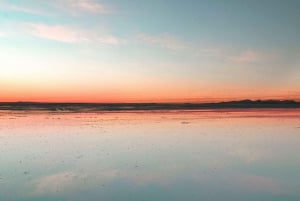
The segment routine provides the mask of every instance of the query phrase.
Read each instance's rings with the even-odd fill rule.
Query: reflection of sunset
[[[122,195],[122,200],[132,200],[132,192],[135,196],[142,192],[142,196],[152,196],[153,192],[164,192],[164,195],[156,194],[158,201],[182,196],[182,191],[178,191],[178,186],[189,195],[183,194],[187,198],[192,194],[196,201],[208,196],[221,200],[226,196],[238,197],[240,201],[249,194],[259,196],[264,193],[265,197],[273,198],[274,194],[282,196],[293,195],[299,197],[298,187],[300,179],[298,175],[298,165],[299,159],[296,154],[299,147],[299,123],[300,113],[299,109],[265,109],[261,110],[253,109],[226,109],[224,110],[176,111],[120,112],[74,113],[30,111],[0,111],[0,150],[2,154],[1,167],[1,182],[5,183],[0,190],[0,198],[11,198],[32,200],[46,198],[55,201],[59,197],[78,197],[88,190],[91,194],[85,195],[85,199],[91,200],[95,194],[97,199],[114,198],[116,192]],[[237,190],[242,193],[237,195]],[[219,193],[210,193],[215,191]]]

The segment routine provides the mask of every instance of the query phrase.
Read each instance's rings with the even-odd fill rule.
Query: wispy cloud
[[[240,175],[236,182],[240,188],[245,188],[252,191],[261,192],[283,193],[287,193],[287,192],[282,184],[279,180],[275,180],[275,179],[262,176],[248,175]]]
[[[273,157],[272,154],[265,151],[261,149],[255,148],[257,149],[252,149],[241,147],[243,148],[240,148],[230,151],[228,154],[231,156],[238,158],[238,159],[243,161],[248,164],[249,163],[253,163],[264,160],[264,159]]]
[[[29,33],[33,35],[38,37],[47,39],[52,40],[69,43],[74,43],[79,42],[82,40],[80,34],[77,32],[60,25],[48,26],[50,25],[40,24],[28,24],[29,28],[31,29]]]
[[[37,195],[50,194],[55,193],[59,191],[67,191],[87,189],[91,187],[96,187],[93,185],[100,185],[109,182],[113,181],[117,176],[118,171],[114,170],[100,170],[96,172],[90,173],[85,173],[78,171],[71,170],[69,171],[61,172],[53,174],[43,176],[34,180],[31,184],[34,189],[31,193],[33,195]],[[84,186],[80,185],[87,180],[90,182]]]
[[[226,50],[223,48],[216,46],[204,46],[203,44],[199,44],[191,43],[193,42],[187,40],[183,40],[176,36],[172,34],[168,33],[163,33],[154,35],[145,33],[142,33],[138,35],[137,36],[138,41],[161,48],[178,51],[179,50],[185,51],[187,54],[192,55],[196,57],[211,57],[224,58],[226,54]]]
[[[161,185],[166,185],[172,182],[173,178],[170,174],[166,174],[154,173],[148,171],[144,171],[142,175],[136,175],[136,172],[130,169],[102,169],[100,168],[96,171],[92,170],[88,173],[72,170],[46,175],[35,179],[28,184],[33,187],[33,191],[29,193],[32,195],[43,195],[55,193],[59,191],[75,191],[88,189],[93,188],[102,184],[107,184],[116,181],[121,180],[125,180],[139,186],[142,186],[155,183]],[[85,181],[89,181],[84,186],[80,185]]]
[[[73,172],[64,172],[56,174],[46,176],[38,179],[34,181],[35,185],[35,189],[33,193],[34,194],[40,194],[55,193],[56,191],[69,189],[73,187],[75,182],[73,181],[77,179],[78,179],[78,175]]]
[[[171,35],[166,33],[162,33],[164,34],[155,35],[145,34],[139,34],[137,37],[140,41],[163,48],[174,50],[178,50],[187,48],[187,44],[174,36]]]
[[[252,50],[248,50],[243,52],[239,55],[235,56],[231,56],[227,58],[230,61],[239,63],[243,63],[256,62],[260,60],[261,56],[262,55],[260,55],[256,52]]]
[[[227,61],[237,63],[251,63],[265,61],[275,57],[269,53],[265,53],[251,49],[247,49],[237,54],[234,54],[234,49],[223,45],[214,45],[212,46],[200,44],[196,44],[186,40],[182,40],[177,37],[169,33],[165,33],[154,35],[149,34],[145,33],[137,35],[137,39],[141,42],[158,47],[176,51],[181,50],[190,55],[201,58],[206,57],[211,57],[218,60]]]
[[[39,15],[48,16],[53,15],[43,9],[26,5],[18,5],[10,3],[6,1],[2,1],[4,2],[0,2],[0,10],[3,10],[17,12],[25,13],[35,15]]]
[[[58,25],[36,24],[30,23],[32,24],[26,24],[27,29],[29,34],[37,37],[42,38],[49,40],[57,41],[67,43],[92,43],[90,42],[110,45],[117,45],[121,43],[120,39],[112,35],[104,33],[98,30],[86,30],[78,28],[70,28],[66,26]]]
[[[22,3],[15,3],[5,0],[2,2],[0,2],[0,9],[5,10],[16,12],[20,12],[29,14],[46,16],[59,15],[65,15],[80,16],[81,14],[92,13],[98,14],[111,13],[107,6],[94,0],[62,0],[44,1],[39,3],[38,5],[21,2]]]
[[[109,11],[104,5],[94,0],[63,0],[64,4],[70,8],[77,10],[84,11],[84,12],[101,13],[108,13]]]
[[[226,52],[223,48],[215,47],[202,47],[196,46],[191,49],[193,55],[197,56],[212,57],[223,58]]]

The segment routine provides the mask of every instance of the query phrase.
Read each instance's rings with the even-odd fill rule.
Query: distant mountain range
[[[33,110],[56,111],[68,111],[72,112],[89,111],[118,111],[141,110],[185,110],[208,109],[245,108],[300,108],[300,102],[292,100],[242,100],[238,101],[234,101],[211,103],[50,103],[28,102],[0,102],[0,110]]]

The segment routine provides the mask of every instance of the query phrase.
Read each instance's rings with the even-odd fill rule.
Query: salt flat
[[[280,200],[300,200],[300,158],[299,154],[300,136],[300,110],[294,109],[228,109],[224,110],[168,111],[146,111],[70,113],[48,112],[0,111],[0,200],[30,201],[37,200],[55,201],[62,200],[94,201],[99,200],[131,200],[154,200],[158,201],[171,200],[223,200],[238,200],[242,201],[259,200],[271,201]]]

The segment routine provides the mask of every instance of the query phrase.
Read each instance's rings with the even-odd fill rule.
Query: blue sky
[[[134,0],[127,1],[121,0],[100,1],[94,0],[55,0],[51,1],[25,0],[1,0],[0,5],[0,86],[4,91],[3,100],[66,101],[164,101],[209,100],[251,98],[300,98],[300,20],[300,2],[295,0],[281,1],[208,1],[151,0],[146,1]]]

